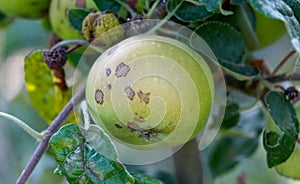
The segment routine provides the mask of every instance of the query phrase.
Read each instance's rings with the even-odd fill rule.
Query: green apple
[[[40,18],[48,14],[48,11],[50,0],[0,0],[0,10],[4,13],[10,16],[15,17],[29,18],[31,19]]]
[[[92,9],[97,10],[97,8],[93,0],[52,0],[50,6],[49,15],[51,25],[53,30],[60,38],[65,40],[70,39],[84,39],[83,34],[79,31],[72,27],[73,26],[69,23],[68,16],[68,10],[74,8]]]
[[[260,49],[268,46],[280,39],[286,32],[286,30],[283,22],[279,20],[269,18],[262,14],[258,12],[255,12],[256,18],[256,33],[259,41],[259,45],[258,49]]]
[[[214,90],[214,83],[211,71],[205,60],[196,52],[184,44],[176,40],[161,36],[139,35],[127,39],[112,47],[103,53],[96,61],[89,72],[86,89],[86,99],[92,118],[116,140],[124,144],[137,149],[158,149],[181,145],[196,136],[205,125],[208,119],[212,109]]]
[[[93,13],[88,14],[83,21],[82,26],[82,32],[86,40],[93,42],[94,45],[103,46],[108,47],[119,41],[123,38],[124,34],[124,30],[122,26],[121,27],[118,18],[112,13],[103,14],[101,13],[95,13],[91,12]]]

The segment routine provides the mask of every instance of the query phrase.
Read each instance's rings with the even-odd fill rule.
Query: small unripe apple
[[[87,15],[83,21],[82,26],[82,32],[86,40],[93,43],[95,45],[108,47],[116,43],[123,38],[124,34],[124,30],[122,26],[121,27],[118,18],[112,13],[108,13],[104,14],[100,13],[93,13],[93,12],[88,15]]]
[[[257,37],[259,41],[259,48],[257,49],[260,49],[268,46],[280,39],[286,32],[286,30],[283,22],[279,20],[266,17],[266,16],[258,12],[255,12],[256,18],[256,31]]]
[[[212,108],[214,92],[214,83],[211,71],[205,60],[195,51],[179,41],[169,38],[160,36],[138,35],[127,39],[112,47],[102,54],[96,61],[89,72],[86,89],[86,99],[91,114],[94,120],[103,128],[116,140],[124,144],[137,149],[160,149],[180,145],[195,137],[204,126],[208,119]]]
[[[70,39],[84,39],[83,35],[80,31],[73,28],[69,21],[68,16],[68,10],[74,8],[92,9],[97,10],[97,8],[93,0],[52,0],[50,6],[49,14],[50,18],[51,25],[53,30],[60,38],[65,40]]]
[[[0,0],[0,10],[6,14],[13,17],[18,17],[34,19],[36,18],[40,18],[46,15],[47,15],[49,6],[50,0]]]

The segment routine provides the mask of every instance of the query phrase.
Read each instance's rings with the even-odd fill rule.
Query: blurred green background
[[[48,40],[50,33],[45,30],[39,21],[31,21],[19,19],[17,20],[5,30],[0,31],[0,111],[12,114],[26,122],[35,129],[40,131],[44,130],[47,126],[46,122],[40,118],[36,111],[30,104],[24,84],[23,61],[24,57],[31,51],[35,49],[42,49],[48,47]],[[0,184],[7,184],[14,183],[31,157],[38,143],[38,142],[12,123],[0,118]],[[290,184],[297,183],[296,181],[288,180],[280,176],[272,169],[268,169],[266,164],[265,153],[261,145],[250,158],[242,160],[240,165],[222,176],[215,181],[216,184],[233,184],[237,182],[237,177],[245,173],[248,184]],[[54,159],[49,154],[45,154],[35,170],[31,178],[28,183],[35,184],[41,183],[46,184],[64,183],[63,178],[52,174],[56,166]],[[176,183],[169,176],[175,173],[172,167],[172,160],[171,158],[159,163],[145,166],[129,166],[129,170],[143,170],[149,174],[163,179],[168,183]],[[244,112],[245,118],[251,117],[251,112]],[[213,183],[210,179],[207,173],[207,183]],[[169,172],[163,173],[156,173],[161,170]]]

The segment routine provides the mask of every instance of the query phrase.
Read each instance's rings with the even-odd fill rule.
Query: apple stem
[[[80,107],[82,114],[83,120],[84,126],[83,124],[83,128],[86,132],[89,128],[90,126],[90,118],[88,109],[86,101],[85,100],[81,102]]]
[[[14,116],[3,112],[0,112],[0,117],[4,118],[13,122],[18,126],[33,137],[37,139],[41,139],[40,140],[44,139],[47,135],[43,134],[40,133],[31,128],[31,127],[21,120]]]
[[[77,44],[67,49],[66,52],[67,54],[70,53],[76,49],[82,46],[83,45]]]
[[[297,51],[293,50],[280,62],[274,70],[272,74],[272,76],[276,75],[280,68],[293,56],[296,52]]]
[[[90,43],[88,41],[84,40],[63,40],[65,41],[61,41],[54,45],[51,49],[52,50],[56,49],[57,48],[58,48],[72,44],[76,44],[82,46],[88,46]]]
[[[179,151],[175,153],[173,157],[175,170],[177,178],[179,183],[200,184],[204,183],[202,163],[201,155],[198,149],[198,144],[195,138],[194,139],[186,143]],[[188,168],[190,169],[185,169]]]
[[[151,18],[152,15],[159,4],[160,2],[160,0],[156,0],[153,4],[150,9],[146,15],[146,18]]]
[[[119,0],[114,0],[117,2],[121,5],[132,15],[136,14],[136,12],[127,4]]]
[[[172,12],[169,12],[159,23],[147,32],[147,34],[151,34],[161,27],[163,25],[168,21],[169,21],[170,18],[174,15],[178,8],[182,5],[183,1],[181,1],[181,2],[177,4],[177,5]]]

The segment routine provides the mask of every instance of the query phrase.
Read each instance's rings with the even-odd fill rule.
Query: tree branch
[[[47,137],[41,141],[37,148],[36,149],[31,159],[21,174],[16,183],[19,184],[25,184],[28,179],[39,161],[46,150],[48,146],[50,137],[56,132],[66,119],[71,113],[76,105],[78,105],[80,101],[84,98],[85,90],[85,85],[83,85],[80,89],[66,105],[63,109],[53,121],[52,123],[43,133],[47,135]]]
[[[299,73],[295,73],[291,75],[289,75],[283,74],[261,78],[262,77],[252,79],[252,80],[241,81],[231,76],[227,75],[225,76],[226,82],[226,86],[228,86],[228,88],[232,88],[236,90],[240,91],[250,96],[260,99],[268,90],[265,86],[260,86],[261,82],[262,81],[266,81],[272,84],[277,83],[288,81],[300,81],[300,75]]]
[[[173,155],[174,164],[175,168],[176,175],[179,182],[180,183],[199,184],[203,184],[204,182],[202,164],[200,153],[196,139],[194,137],[194,139],[185,144],[180,150]]]

